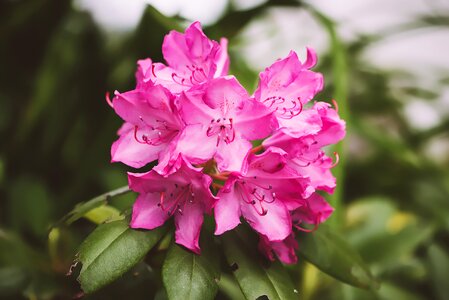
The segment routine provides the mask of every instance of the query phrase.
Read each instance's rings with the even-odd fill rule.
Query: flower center
[[[218,147],[221,140],[228,144],[234,141],[235,137],[235,131],[234,127],[233,120],[232,118],[227,118],[223,117],[225,118],[212,119],[206,132],[207,137],[217,136],[217,140],[216,145]]]
[[[259,184],[251,180],[246,179],[244,180],[239,180],[236,185],[236,190],[240,195],[241,199],[246,203],[252,206],[255,211],[261,216],[267,215],[268,210],[264,207],[264,203],[273,203],[276,199],[276,195],[271,185],[265,186]],[[257,180],[256,175],[253,179]]]
[[[297,99],[291,100],[287,100],[283,97],[279,96],[271,96],[262,101],[264,104],[266,106],[276,113],[277,117],[285,119],[290,119],[298,115],[302,112],[303,106],[300,100],[300,97],[297,97]]]
[[[186,185],[182,186],[174,182],[174,186],[171,190],[160,193],[160,201],[158,204],[159,207],[170,216],[176,213],[178,213],[182,215],[186,205],[194,203],[195,199],[195,194],[191,184]]]
[[[135,124],[134,131],[134,137],[136,141],[142,144],[146,144],[156,146],[167,143],[175,137],[179,131],[178,129],[170,127],[167,121],[161,120],[155,120],[154,124],[147,124],[140,115],[139,117],[143,124],[142,128],[143,134],[142,131],[139,135],[139,126]]]

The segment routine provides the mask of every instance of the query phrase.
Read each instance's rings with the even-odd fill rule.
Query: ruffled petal
[[[251,140],[261,139],[266,137],[271,134],[274,130],[278,128],[278,123],[275,117],[271,111],[265,106],[259,102],[253,99],[248,99],[241,104],[236,113],[235,126],[236,130],[245,138]]]

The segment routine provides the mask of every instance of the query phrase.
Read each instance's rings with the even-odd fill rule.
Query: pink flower
[[[136,168],[142,167],[148,163],[158,159],[159,155],[166,150],[169,144],[177,138],[184,125],[178,115],[174,103],[174,96],[167,90],[161,86],[147,86],[144,88],[138,89],[123,93],[116,92],[113,101],[113,107],[116,113],[126,122],[118,132],[120,138],[112,145],[111,152],[112,162],[119,161]]]
[[[244,160],[252,146],[249,140],[253,140],[263,138],[269,135],[277,125],[272,113],[263,105],[248,96],[247,92],[234,77],[228,76],[214,79],[199,89],[192,90],[181,95],[178,102],[180,113],[187,126],[183,132],[176,147],[191,163],[202,163],[214,157],[220,171],[234,171],[241,172],[245,167]]]
[[[147,59],[138,60],[137,63],[137,70],[135,74],[136,80],[136,89],[141,88],[149,85],[153,85],[153,83],[146,78],[150,78],[150,74],[152,70],[152,66],[153,64],[151,59],[149,58],[145,58]]]
[[[316,53],[311,49],[307,47],[307,57],[306,62],[302,63],[295,52],[291,51],[287,57],[279,60],[274,63],[259,75],[260,81],[254,95],[257,100],[261,102],[274,112],[278,120],[281,127],[296,129],[297,125],[297,118],[303,118],[302,110],[305,104],[313,98],[323,87],[323,78],[321,74],[308,70],[316,64]]]
[[[210,177],[202,173],[200,169],[195,168],[186,163],[180,155],[181,166],[177,172],[166,177],[163,177],[153,170],[146,173],[128,173],[129,186],[134,191],[140,193],[133,207],[132,219],[130,224],[132,228],[153,229],[163,225],[167,219],[174,215],[176,229],[175,237],[177,243],[182,245],[198,254],[200,253],[199,242],[199,237],[203,220],[203,213],[210,214],[216,199],[211,193],[209,187],[212,181]]]
[[[151,67],[151,71],[144,72],[144,80],[153,82],[164,86],[174,93],[178,93],[189,89],[193,86],[203,83],[211,79],[226,75],[229,68],[229,58],[227,52],[227,40],[223,38],[220,40],[220,44],[207,38],[203,32],[199,22],[195,22],[186,29],[184,34],[172,30],[164,39],[162,47],[162,52],[168,66],[161,63],[154,63]]]
[[[199,238],[205,212],[211,215],[213,207],[216,225],[215,234],[219,235],[238,226],[242,218],[260,235],[259,250],[272,261],[276,254],[283,263],[297,263],[295,251],[298,247],[293,234],[293,228],[303,231],[310,231],[330,216],[334,209],[316,191],[332,193],[337,183],[330,170],[336,164],[326,154],[323,147],[336,143],[345,136],[345,124],[329,104],[321,102],[307,105],[323,87],[322,75],[310,70],[316,63],[316,53],[307,48],[307,59],[303,63],[292,50],[287,57],[277,61],[260,73],[260,80],[254,96],[250,96],[235,77],[227,75],[229,66],[226,38],[218,43],[204,36],[200,23],[194,22],[182,33],[171,31],[164,39],[162,50],[167,65],[156,63],[149,58],[138,61],[136,89],[123,93],[116,92],[113,102],[106,98],[115,111],[125,122],[118,132],[119,138],[111,147],[112,161],[119,161],[137,169],[157,160],[158,164],[148,173],[128,173],[129,187],[140,194],[133,207],[131,227],[151,230],[162,225],[173,216],[176,227],[176,242],[195,252],[200,253]]]
[[[274,254],[276,254],[283,263],[289,264],[293,264],[297,263],[297,257],[295,252],[298,248],[298,245],[293,233],[285,239],[281,241],[271,241],[266,237],[262,235],[259,236],[260,238],[258,246],[259,250],[271,261],[275,260]]]
[[[219,200],[215,206],[216,234],[219,235],[236,227],[240,222],[240,216],[244,217],[251,227],[259,233],[265,236],[271,241],[281,241],[291,234],[292,225],[289,211],[297,208],[301,204],[297,201],[309,192],[305,189],[308,179],[304,179],[286,165],[286,154],[280,149],[271,148],[260,155],[250,156],[248,170],[246,174],[231,173],[223,188],[218,193]]]
[[[345,122],[340,119],[336,111],[330,107],[329,103],[318,102],[312,108],[302,112],[308,115],[300,126],[309,129],[304,131],[297,137],[292,137],[290,133],[283,129],[279,130],[263,142],[264,147],[276,146],[288,153],[289,162],[289,166],[293,168],[301,175],[309,178],[314,189],[323,190],[327,192],[332,193],[336,185],[335,179],[329,170],[336,165],[331,158],[327,156],[321,147],[336,143],[342,139],[345,135]]]
[[[324,198],[316,193],[314,193],[307,199],[303,200],[301,206],[296,209],[291,213],[294,227],[302,231],[311,231],[299,226],[304,223],[311,224],[316,226],[328,219],[334,210],[325,200]]]

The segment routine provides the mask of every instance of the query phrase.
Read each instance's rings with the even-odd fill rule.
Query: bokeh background
[[[110,164],[109,150],[121,121],[104,101],[105,91],[133,89],[136,59],[148,57],[162,62],[161,50],[162,37],[171,29],[182,30],[191,20],[200,20],[209,36],[215,39],[225,35],[230,40],[231,71],[250,91],[254,90],[259,72],[293,48],[304,58],[306,45],[315,48],[320,56],[317,70],[325,74],[326,89],[316,97],[324,102],[335,98],[348,125],[348,137],[336,147],[342,159],[335,171],[340,188],[329,200],[338,209],[331,222],[362,255],[382,284],[378,291],[367,292],[339,283],[303,261],[291,268],[299,268],[301,276],[296,283],[302,299],[449,299],[449,2],[442,0],[310,0],[306,1],[222,0],[211,1],[125,0],[1,0],[0,5],[0,299],[68,299],[81,295],[75,279],[67,274],[79,244],[95,226],[87,219],[49,234],[51,227],[78,203],[110,190],[126,185],[125,171],[131,170],[119,164]],[[133,278],[132,273],[88,299],[164,299],[159,276],[151,267],[139,265],[141,276]],[[111,200],[111,205],[121,210],[131,206],[135,196],[128,195]],[[219,292],[219,299],[227,299],[225,293]]]

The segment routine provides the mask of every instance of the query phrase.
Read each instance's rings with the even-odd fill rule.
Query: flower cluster
[[[333,192],[336,182],[330,171],[335,162],[323,152],[323,147],[337,142],[345,136],[345,124],[329,104],[322,102],[309,102],[323,87],[322,75],[310,70],[316,63],[316,54],[308,48],[306,62],[301,62],[293,50],[287,57],[277,61],[260,73],[259,85],[253,95],[248,94],[235,77],[228,75],[229,63],[226,39],[221,39],[220,43],[207,39],[199,23],[195,22],[182,33],[172,31],[163,39],[162,52],[167,65],[147,59],[138,61],[136,89],[122,93],[116,92],[110,104],[116,112],[125,122],[118,132],[119,138],[111,147],[112,161],[124,163],[137,169],[157,160],[157,165],[148,173],[128,173],[129,187],[139,194],[133,208],[131,228],[155,229],[173,216],[176,227],[176,242],[195,252],[200,253],[199,238],[204,214],[214,214],[216,223],[215,234],[219,235],[236,227],[244,219],[260,236],[259,248],[269,258],[274,260],[274,253],[285,263],[296,263],[294,229],[306,231],[327,219],[334,209],[316,191]]]

